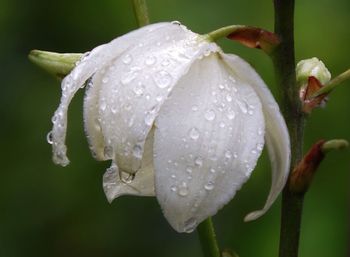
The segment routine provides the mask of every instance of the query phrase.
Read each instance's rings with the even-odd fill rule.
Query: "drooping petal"
[[[145,150],[143,154],[141,169],[136,173],[134,178],[130,178],[134,175],[122,173],[119,169],[117,165],[113,162],[111,167],[106,171],[103,177],[103,187],[107,198],[110,203],[116,198],[122,195],[150,196],[155,196],[154,183],[153,151],[154,129],[152,129],[149,134],[146,140],[145,145]]]
[[[249,83],[259,97],[261,101],[266,123],[266,131],[265,138],[272,166],[272,183],[270,192],[263,210],[252,212],[245,217],[245,221],[248,221],[256,219],[265,213],[276,199],[286,183],[288,177],[290,164],[290,141],[287,127],[277,104],[271,93],[263,81],[250,65],[239,57],[231,54],[223,54],[222,56],[224,61],[231,67],[233,73],[240,77],[244,82]]]
[[[119,58],[110,64],[110,69],[106,71],[102,86],[99,107],[100,105],[101,124],[104,136],[111,141],[107,143],[107,147],[113,149],[114,159],[121,171],[129,173],[136,173],[140,167],[144,143],[162,104],[166,99],[181,76],[187,72],[192,62],[200,56],[218,50],[218,45],[204,41],[196,34],[188,30],[183,26],[169,22],[167,25],[160,28],[155,32],[150,33],[136,46],[129,49]]]
[[[167,23],[160,23],[156,24],[150,25],[148,27],[131,32],[121,37],[117,38],[108,44],[102,45],[95,48],[84,56],[71,73],[64,78],[61,85],[62,91],[61,102],[52,119],[53,123],[53,128],[48,137],[52,144],[53,152],[53,161],[57,164],[65,166],[69,163],[66,153],[67,148],[66,147],[65,142],[67,123],[67,111],[71,100],[80,87],[84,84],[87,79],[93,75],[96,71],[109,64],[110,61],[121,54],[130,47],[138,43],[138,41],[148,34],[150,30],[155,30],[165,25]]]
[[[102,76],[101,72],[96,72],[87,83],[84,100],[84,127],[85,131],[89,144],[90,149],[94,158],[98,160],[106,160],[105,150],[107,150],[105,147],[105,140],[103,136],[100,121],[98,103],[99,105],[99,100],[101,85]]]
[[[178,82],[171,95],[165,102],[155,122],[156,129],[154,147],[155,155],[154,159],[156,183],[156,195],[166,217],[175,230],[182,232],[191,232],[198,224],[209,216],[213,215],[234,196],[236,192],[249,177],[260,155],[264,142],[264,120],[260,101],[252,88],[244,81],[228,72],[226,65],[218,58],[217,54],[212,54],[194,62],[187,74]]]

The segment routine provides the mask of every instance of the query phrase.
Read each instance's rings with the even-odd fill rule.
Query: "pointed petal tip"
[[[257,219],[262,216],[265,212],[266,211],[255,211],[253,212],[252,212],[248,214],[244,217],[244,222],[248,222],[253,221]]]

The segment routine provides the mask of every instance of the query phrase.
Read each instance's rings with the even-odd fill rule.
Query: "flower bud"
[[[312,76],[318,79],[321,83],[321,84],[325,84],[330,81],[331,77],[331,74],[322,61],[315,57],[312,58],[303,60],[302,60],[297,64],[296,69],[296,73],[297,81],[300,85],[304,85],[308,82],[308,78]]]

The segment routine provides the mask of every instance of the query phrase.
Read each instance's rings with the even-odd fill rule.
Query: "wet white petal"
[[[266,122],[266,134],[265,136],[269,154],[272,165],[272,186],[268,198],[264,207],[262,210],[253,212],[249,214],[244,219],[248,221],[256,219],[265,213],[276,199],[283,188],[288,178],[290,162],[290,143],[288,131],[284,120],[280,112],[279,108],[270,91],[257,73],[253,70],[249,64],[237,56],[224,54],[223,58],[232,69],[235,74],[252,86],[259,97],[261,101]]]
[[[175,230],[182,232],[191,232],[201,221],[214,214],[233,197],[235,193],[249,177],[263,148],[264,141],[263,137],[264,125],[263,115],[259,98],[248,84],[228,72],[227,65],[222,62],[215,53],[195,62],[189,71],[177,84],[168,100],[164,104],[156,120],[155,143],[154,147],[155,155],[154,159],[156,182],[156,195],[166,217]]]
[[[200,38],[194,33],[179,25],[169,23],[159,29],[154,33],[149,33],[146,38],[116,59],[110,65],[103,76],[99,105],[103,134],[111,141],[106,144],[114,151],[115,161],[121,171],[129,173],[136,173],[139,169],[145,140],[161,107],[180,77],[187,72],[192,62],[199,56],[211,51],[218,51],[218,47],[214,44],[206,42],[199,42]]]
[[[85,131],[89,144],[92,155],[98,160],[105,160],[107,159],[104,153],[106,148],[105,147],[105,141],[103,136],[101,127],[100,123],[99,110],[98,106],[99,102],[100,90],[101,86],[102,74],[97,72],[87,83],[85,95],[84,100],[84,127]]]
[[[62,91],[61,102],[52,119],[53,123],[53,128],[50,134],[53,151],[53,161],[57,164],[64,166],[68,164],[69,161],[66,155],[66,147],[65,142],[67,123],[67,111],[71,100],[77,91],[85,82],[89,78],[98,70],[109,64],[110,61],[121,54],[127,49],[133,45],[138,44],[139,40],[148,34],[150,30],[155,30],[167,24],[165,23],[159,23],[148,26],[147,30],[136,30],[114,40],[111,43],[99,46],[92,50],[89,54],[85,55],[69,75],[64,78],[61,85]]]
[[[103,177],[103,187],[107,198],[110,203],[116,198],[122,195],[155,196],[154,185],[154,178],[153,155],[153,141],[154,129],[152,129],[147,138],[145,144],[145,150],[143,154],[141,169],[136,173],[134,178],[129,174],[120,172],[120,171],[115,163],[112,163],[112,165],[105,173]],[[122,176],[122,179],[119,177]]]

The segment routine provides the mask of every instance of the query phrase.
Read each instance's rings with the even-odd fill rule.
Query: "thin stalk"
[[[330,81],[323,87],[316,92],[312,97],[316,97],[323,94],[328,94],[338,85],[344,81],[350,79],[350,69],[348,69],[348,70],[342,73]]]
[[[134,13],[138,24],[138,27],[141,27],[149,24],[150,23],[149,19],[148,10],[146,2],[146,0],[132,0]]]
[[[213,224],[211,219],[210,217],[201,223],[200,223],[197,229],[204,256],[205,257],[221,257],[220,252],[216,239],[216,237]]]
[[[302,157],[304,118],[298,94],[299,89],[296,83],[294,44],[294,0],[274,0],[275,20],[275,32],[281,39],[281,43],[276,49],[273,54],[273,62],[275,70],[277,82],[282,95],[281,107],[288,127],[291,141],[291,151],[292,155],[291,164],[291,172]],[[303,201],[304,195],[293,193],[289,188],[288,183],[283,192],[282,201],[281,226],[279,257],[297,257],[298,253]]]

